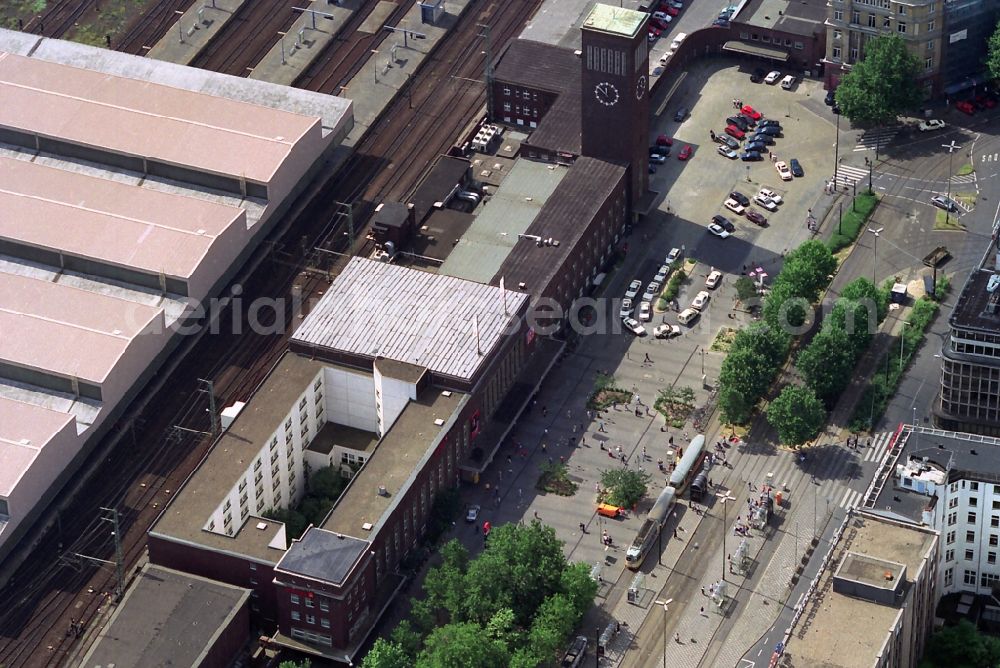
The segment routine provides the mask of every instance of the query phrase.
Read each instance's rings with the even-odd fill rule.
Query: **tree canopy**
[[[788,386],[769,404],[767,411],[768,422],[777,432],[782,442],[788,444],[800,444],[813,438],[818,434],[826,419],[826,414],[822,404],[810,387]]]
[[[866,42],[862,60],[854,64],[841,80],[836,90],[836,101],[842,112],[853,122],[863,124],[884,125],[893,123],[900,114],[921,104],[924,94],[917,80],[922,70],[920,61],[907,49],[905,41],[895,33],[875,37]]]
[[[394,629],[391,640],[379,640],[364,659],[364,668],[395,668],[406,665],[422,668],[456,668],[468,666],[507,666],[526,668],[551,664],[558,651],[592,604],[598,586],[589,576],[588,564],[569,564],[554,530],[536,521],[527,526],[508,524],[494,527],[482,553],[474,559],[456,539],[449,542],[440,549],[441,564],[429,569],[423,585],[423,595],[411,599],[411,618]]]
[[[988,42],[986,64],[990,76],[995,79],[1000,77],[1000,23],[998,23]]]
[[[647,471],[624,468],[615,468],[601,472],[601,485],[607,492],[606,502],[623,507],[630,508],[645,496],[651,476]]]
[[[932,634],[927,643],[921,666],[928,666],[934,668],[982,668],[988,666],[994,667],[1000,665],[1000,639],[979,633],[973,623],[962,619],[957,625],[944,627]]]
[[[826,327],[814,337],[810,344],[800,352],[796,364],[807,384],[828,406],[832,406],[848,383],[853,372],[855,361],[850,339],[845,331],[837,327]]]

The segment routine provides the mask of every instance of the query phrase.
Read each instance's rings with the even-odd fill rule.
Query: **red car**
[[[693,150],[690,145],[685,145],[678,155],[678,160],[685,161],[691,157]]]
[[[995,108],[997,104],[996,100],[989,96],[983,94],[979,94],[975,99],[976,105],[982,108],[987,109],[991,109]]]
[[[755,110],[752,106],[748,105],[744,105],[741,109],[741,113],[751,119],[755,121],[759,121],[763,115],[759,112]]]
[[[673,139],[664,134],[662,134],[657,137],[656,142],[657,146],[673,146]]]
[[[972,116],[975,112],[975,107],[971,102],[963,100],[956,103],[955,106],[956,109],[966,114]]]
[[[733,125],[728,125],[725,129],[726,134],[727,134],[738,140],[744,139],[745,133],[737,127]]]
[[[667,15],[675,17],[679,15],[680,11],[677,9],[673,7],[668,6],[667,8],[663,10]]]
[[[669,28],[669,24],[657,18],[650,19],[650,24],[662,30],[666,30]]]
[[[649,34],[655,37],[659,37],[663,31],[659,28],[654,25],[648,24],[648,30]]]
[[[767,226],[767,219],[759,212],[753,209],[748,209],[745,213],[747,219],[759,226],[763,227]]]

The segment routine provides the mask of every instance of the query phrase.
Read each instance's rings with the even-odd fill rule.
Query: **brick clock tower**
[[[584,156],[630,164],[629,189],[633,206],[645,194],[648,184],[648,144],[650,108],[648,82],[647,13],[596,3],[582,26],[582,152]]]

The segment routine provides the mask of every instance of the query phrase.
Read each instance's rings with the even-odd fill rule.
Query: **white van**
[[[786,75],[780,82],[781,87],[786,90],[790,90],[796,82],[795,76],[791,75]]]
[[[701,312],[692,308],[687,308],[678,315],[678,322],[684,325],[688,325],[696,319],[697,319]]]
[[[676,51],[687,36],[686,33],[681,32],[674,38],[670,46],[670,51]]]

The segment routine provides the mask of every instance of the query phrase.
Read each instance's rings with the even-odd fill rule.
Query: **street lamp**
[[[949,167],[947,179],[947,195],[948,199],[946,211],[946,224],[948,224],[950,220],[951,199],[950,195],[951,191],[952,173],[952,163],[954,151],[960,148],[953,139],[949,144],[942,145],[942,147],[947,148],[949,153]]]
[[[903,367],[904,345],[905,338],[904,335],[905,330],[900,332],[900,372],[902,372]],[[903,327],[907,326],[912,323],[904,321],[902,323]]]
[[[667,636],[667,618],[668,606],[673,600],[672,598],[665,600],[656,600],[655,604],[662,606],[663,612],[663,647],[664,667],[666,667],[666,658]]]
[[[836,113],[836,124],[835,147],[835,158],[833,186],[836,190],[837,185],[839,162],[839,125],[840,115]]]
[[[877,240],[880,234],[884,229],[884,227],[875,230],[869,227],[867,231],[873,234],[875,238],[873,248],[873,284],[877,285],[876,273],[877,253]]]
[[[726,569],[726,536],[727,514],[727,507],[726,505],[728,501],[735,501],[736,497],[731,496],[728,491],[717,492],[716,495],[722,505],[723,509],[722,538],[722,580],[725,581]]]

